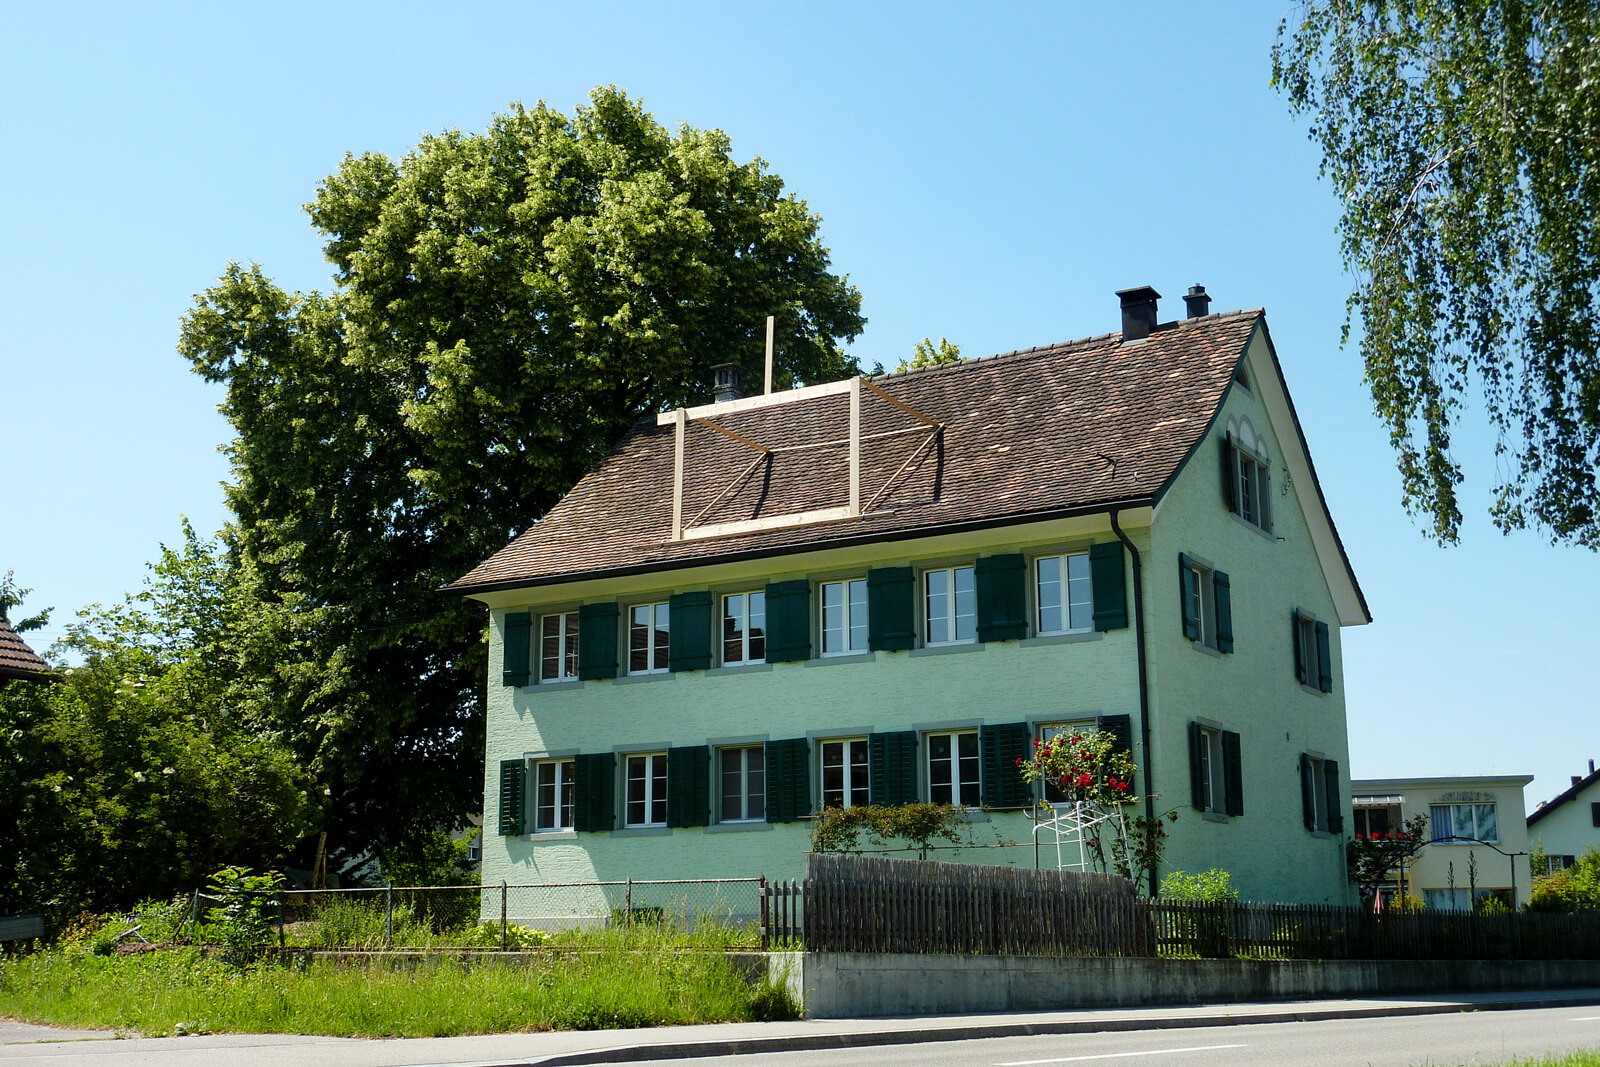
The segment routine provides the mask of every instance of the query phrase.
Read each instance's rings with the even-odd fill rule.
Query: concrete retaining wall
[[[832,1018],[1140,1006],[1144,1005],[1310,999],[1436,992],[1475,992],[1600,986],[1600,961],[1284,961],[1131,959],[842,953],[775,953],[769,964],[773,977],[785,976],[791,990],[804,1003],[808,1017]]]

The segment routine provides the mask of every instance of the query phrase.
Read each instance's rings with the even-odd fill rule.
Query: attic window
[[[1241,359],[1235,368],[1233,376],[1233,381],[1247,390],[1251,390],[1251,386],[1247,372],[1245,368],[1243,359]]]

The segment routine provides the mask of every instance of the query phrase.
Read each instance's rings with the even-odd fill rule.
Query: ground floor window
[[[626,825],[630,827],[666,826],[667,820],[667,757],[665,752],[626,756]]]
[[[720,797],[719,820],[723,822],[760,821],[765,818],[766,789],[763,745],[723,748],[719,750],[719,765]]]
[[[976,807],[981,803],[979,736],[977,730],[927,734],[929,799],[932,803]]]
[[[822,776],[822,807],[838,807],[845,808],[869,805],[869,754],[867,738],[827,740],[820,743]]]
[[[547,832],[572,829],[574,825],[574,760],[544,760],[535,762],[535,832]]]

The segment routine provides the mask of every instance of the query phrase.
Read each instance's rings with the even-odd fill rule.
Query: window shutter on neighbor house
[[[1217,646],[1219,652],[1230,654],[1234,651],[1231,610],[1231,584],[1227,574],[1219,571],[1213,571],[1212,575],[1216,618]]]
[[[500,790],[499,831],[501,836],[519,836],[524,833],[525,809],[526,761],[518,759],[500,761]]]
[[[1320,690],[1325,693],[1333,692],[1331,665],[1330,636],[1328,623],[1318,621],[1315,626],[1318,661],[1318,682]]]
[[[980,642],[1016,640],[1027,636],[1026,563],[1021,553],[979,557],[974,565],[977,617],[977,635]]]
[[[1228,511],[1238,512],[1237,494],[1238,488],[1238,464],[1231,434],[1225,434],[1221,439],[1221,477],[1223,501]]]
[[[766,614],[766,658],[768,662],[789,662],[809,659],[811,652],[810,621],[810,583],[806,578],[769,584],[766,588],[765,600]]]
[[[909,567],[870,569],[867,574],[869,649],[873,651],[899,651],[915,648],[915,629],[916,603],[914,571]]]
[[[869,734],[869,802],[878,806],[891,806],[918,801],[917,769],[918,735],[916,731]]]
[[[1223,731],[1221,737],[1225,790],[1225,811],[1230,816],[1243,815],[1241,739],[1237,732]]]
[[[1199,722],[1191,721],[1188,728],[1189,742],[1189,755],[1191,778],[1191,802],[1195,810],[1205,811],[1204,765],[1202,753],[1205,742],[1204,732]]]
[[[672,827],[700,827],[708,824],[710,813],[710,767],[711,755],[709,746],[669,747],[667,794],[668,809],[667,826]]]
[[[504,621],[503,668],[503,685],[508,686],[524,686],[529,684],[532,618],[529,612],[506,613]]]
[[[616,603],[597,603],[582,605],[579,610],[579,679],[594,680],[616,678],[618,670],[618,624],[619,608]]]
[[[1197,640],[1199,636],[1199,619],[1195,611],[1196,576],[1190,558],[1185,554],[1180,554],[1180,612],[1184,636],[1190,640]]]
[[[810,814],[812,808],[810,788],[809,741],[804,737],[766,742],[764,755],[767,792],[766,818],[769,823],[794,822]]]
[[[1294,670],[1297,680],[1302,684],[1308,684],[1307,666],[1305,662],[1302,635],[1301,615],[1297,609],[1292,612],[1291,623]]]
[[[1089,551],[1094,629],[1098,631],[1126,628],[1128,624],[1127,600],[1125,576],[1124,548],[1120,540],[1094,544]]]
[[[1333,760],[1323,760],[1323,771],[1325,778],[1328,818],[1328,831],[1335,834],[1342,833],[1343,823],[1339,792],[1339,764]]]
[[[707,670],[711,666],[712,594],[704,591],[675,594],[669,599],[669,671]]]
[[[981,794],[983,806],[997,808],[1015,808],[1029,805],[1033,799],[1031,784],[1023,778],[1018,760],[1029,757],[1031,732],[1026,722],[985,726],[980,729],[982,764]]]
[[[615,797],[613,779],[615,767],[615,756],[610,753],[576,755],[574,762],[574,826],[577,831],[596,832],[609,831],[614,828],[615,812]]]

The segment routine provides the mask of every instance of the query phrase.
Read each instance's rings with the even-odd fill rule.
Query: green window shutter
[[[1331,693],[1333,689],[1329,627],[1327,623],[1318,621],[1315,626],[1318,660],[1319,689],[1325,693]]]
[[[525,832],[526,782],[526,761],[520,760],[503,760],[500,765],[500,790],[499,831],[502,836],[520,836]]]
[[[867,574],[869,647],[873,651],[896,651],[915,648],[916,632],[915,627],[916,607],[915,576],[911,567],[870,569]]]
[[[1291,621],[1291,630],[1293,653],[1294,670],[1297,680],[1302,684],[1307,684],[1307,666],[1304,660],[1304,650],[1301,635],[1302,626],[1300,613],[1297,609],[1292,612]]]
[[[1219,652],[1232,654],[1234,650],[1234,642],[1232,628],[1230,579],[1227,574],[1219,571],[1212,572],[1216,618],[1217,646]]]
[[[1231,435],[1224,435],[1221,439],[1221,479],[1223,500],[1227,510],[1234,512],[1239,511],[1237,499],[1238,479],[1238,467],[1236,454]]]
[[[1221,737],[1225,790],[1226,813],[1230,816],[1243,815],[1241,741],[1240,736],[1237,732],[1223,731]]]
[[[1197,640],[1199,636],[1199,620],[1194,611],[1196,580],[1190,559],[1186,554],[1180,554],[1180,612],[1184,636],[1190,640]]]
[[[1260,469],[1259,494],[1258,505],[1261,529],[1269,533],[1273,530],[1270,484],[1270,464],[1263,464]]]
[[[616,603],[583,604],[579,610],[579,679],[584,680],[611,679],[618,675],[618,624],[619,608]]]
[[[526,686],[530,680],[530,662],[532,619],[530,612],[506,613],[504,623],[503,668],[503,684],[507,686]]]
[[[1323,769],[1325,780],[1328,815],[1328,832],[1337,834],[1343,832],[1343,821],[1339,791],[1339,764],[1333,760],[1323,760]]]
[[[708,669],[711,665],[712,593],[702,591],[676,594],[669,598],[669,670],[673,672]]]
[[[1027,636],[1026,581],[1026,563],[1022,554],[1006,554],[978,558],[975,562],[974,570],[977,612],[977,634],[979,642],[1017,640]]]
[[[810,786],[809,753],[810,745],[805,737],[766,742],[764,749],[765,770],[767,789],[766,820],[773,823],[796,821],[810,814],[812,808]]]
[[[869,800],[875,806],[889,806],[915,802],[919,799],[917,785],[918,734],[915,730],[869,734]]]
[[[1316,818],[1314,797],[1313,766],[1310,756],[1302,753],[1300,757],[1300,770],[1302,790],[1303,820],[1306,829],[1314,831],[1316,827]]]
[[[1026,722],[985,726],[980,729],[982,764],[982,803],[988,808],[1014,808],[1029,805],[1032,799],[1032,788],[1022,775],[1018,760],[1028,758],[1031,732]]]
[[[1124,547],[1119,540],[1094,544],[1089,551],[1094,628],[1098,631],[1127,628],[1128,622]]]
[[[810,601],[810,582],[804,579],[769,584],[766,588],[766,658],[768,662],[784,662],[810,659],[811,650]]]
[[[615,796],[613,780],[615,769],[615,756],[610,753],[597,753],[576,756],[574,762],[574,817],[575,829],[579,831],[596,832],[611,831],[614,827],[615,815]]]
[[[669,747],[668,754],[668,811],[667,826],[672,827],[698,827],[708,825],[710,812],[710,765],[711,755],[709,746]],[[674,614],[673,622],[675,627],[678,619]]]
[[[1202,752],[1206,742],[1203,730],[1198,722],[1191,721],[1188,727],[1191,780],[1191,801],[1194,808],[1200,811],[1205,811],[1204,766]]]

